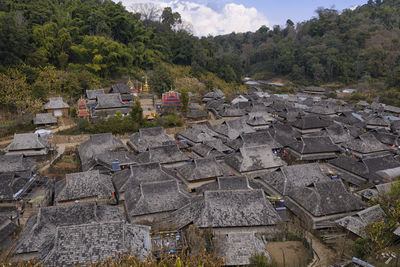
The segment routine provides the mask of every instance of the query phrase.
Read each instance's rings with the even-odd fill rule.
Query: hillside
[[[301,85],[336,83],[340,86],[349,85],[368,92],[369,99],[380,95],[382,103],[399,105],[400,41],[400,0],[371,1],[353,10],[345,10],[341,13],[332,9],[318,9],[315,18],[295,25],[289,18],[285,27],[274,26],[272,30],[264,26],[255,32],[198,38],[186,31],[179,14],[167,8],[154,20],[141,20],[141,15],[129,12],[122,4],[107,0],[74,0],[62,1],[42,0],[34,1],[12,0],[0,0],[0,100],[2,104],[16,106],[21,110],[36,110],[49,95],[60,94],[76,100],[84,90],[101,87],[120,77],[128,77],[139,80],[162,61],[168,70],[168,75],[174,72],[174,65],[185,67],[186,83],[175,84],[176,76],[160,87],[156,84],[152,87],[159,93],[172,87],[196,85],[188,89],[195,90],[199,87],[209,89],[224,84],[232,94],[238,90],[242,77],[250,75],[259,79],[280,77]],[[362,93],[358,98],[366,97]]]

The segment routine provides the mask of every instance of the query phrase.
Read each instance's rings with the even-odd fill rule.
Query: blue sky
[[[119,0],[132,11],[139,10],[138,6],[144,3],[159,6],[160,10],[167,6],[180,13],[184,21],[190,26],[194,35],[201,36],[227,34],[235,32],[257,31],[263,24],[271,28],[275,25],[285,25],[287,19],[291,19],[295,23],[304,21],[316,16],[315,10],[320,7],[329,8],[334,8],[340,11],[347,8],[365,4],[368,0],[264,0]]]
[[[319,0],[233,0],[232,2],[245,5],[247,7],[254,7],[268,19],[273,24],[278,24],[282,25],[285,24],[287,19],[291,19],[295,22],[300,22],[312,18],[315,14],[315,10],[319,7],[329,8],[333,7],[334,9],[341,10],[359,5],[366,4],[367,0]],[[212,2],[218,2],[217,0]]]

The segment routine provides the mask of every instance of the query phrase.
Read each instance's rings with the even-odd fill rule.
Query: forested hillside
[[[139,79],[161,62],[190,67],[189,75],[200,80],[210,88],[214,86],[212,77],[216,76],[235,87],[246,74],[261,78],[281,77],[298,84],[318,84],[330,82],[339,82],[343,84],[355,84],[362,82],[368,86],[376,86],[379,94],[388,102],[399,97],[400,61],[400,0],[372,1],[354,10],[346,10],[341,13],[331,9],[318,9],[315,18],[296,25],[289,19],[284,28],[276,26],[271,29],[264,26],[255,32],[232,34],[222,36],[197,38],[182,28],[180,15],[167,7],[154,21],[140,19],[141,15],[128,12],[122,4],[107,0],[0,0],[0,101],[4,104],[11,104],[20,101],[26,105],[35,106],[52,92],[65,93],[75,98],[81,95],[83,90],[101,86],[106,81],[128,76]],[[168,70],[158,67],[163,77],[171,74]],[[157,91],[165,90],[173,86],[173,80]],[[10,92],[23,92],[15,95],[10,97]],[[29,98],[24,97],[28,91]]]

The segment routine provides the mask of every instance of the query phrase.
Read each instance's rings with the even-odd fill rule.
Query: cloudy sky
[[[315,11],[318,7],[333,8],[341,10],[364,4],[368,0],[118,0],[128,7],[140,3],[154,3],[162,7],[171,6],[173,10],[179,12],[184,20],[192,24],[194,35],[201,36],[227,34],[233,32],[239,32],[254,31],[263,25],[271,27],[276,24],[280,25],[284,25],[287,19],[292,19],[295,23],[310,19],[315,15]]]

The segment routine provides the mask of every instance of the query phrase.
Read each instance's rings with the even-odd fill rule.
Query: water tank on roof
[[[112,162],[112,169],[113,171],[117,171],[121,170],[120,163],[120,162],[117,158],[116,160]]]

